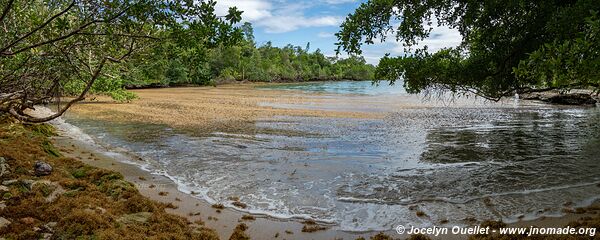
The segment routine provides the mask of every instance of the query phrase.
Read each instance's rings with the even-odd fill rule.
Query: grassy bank
[[[152,201],[142,196],[132,184],[124,180],[120,173],[92,167],[72,158],[63,157],[47,138],[55,133],[50,125],[23,125],[3,118],[0,127],[0,159],[2,166],[0,193],[2,199],[0,214],[0,236],[9,239],[136,239],[218,239],[216,232],[203,226],[202,222],[191,223],[185,218],[166,213],[164,209],[172,206]],[[53,169],[49,175],[41,176],[34,175],[34,166],[37,161],[42,161],[51,165]],[[244,233],[238,231],[235,236],[244,238]]]

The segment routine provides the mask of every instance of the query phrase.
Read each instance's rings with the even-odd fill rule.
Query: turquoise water
[[[380,81],[376,82],[370,81],[330,81],[328,82],[320,82],[298,83],[284,84],[268,86],[262,86],[258,88],[266,89],[289,90],[294,91],[313,92],[322,93],[345,94],[372,95],[393,95],[406,94],[406,92],[402,86],[402,82],[397,82],[391,85],[389,81]]]

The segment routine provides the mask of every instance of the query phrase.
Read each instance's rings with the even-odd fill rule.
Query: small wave
[[[85,134],[82,130],[75,126],[64,121],[63,117],[59,117],[49,122],[52,125],[65,136],[75,139],[88,144],[96,144],[92,137],[87,134]],[[41,117],[45,116],[49,116],[55,113],[52,110],[46,107],[42,106],[35,106],[35,110],[32,113],[33,116]]]
[[[346,197],[338,197],[337,200],[342,202],[359,203],[373,203],[391,205],[409,205],[428,202],[442,202],[454,204],[466,204],[474,201],[481,200],[486,198],[495,197],[514,195],[526,195],[536,193],[576,188],[591,186],[595,185],[600,184],[600,180],[592,182],[545,188],[534,189],[518,191],[514,191],[498,193],[486,194],[479,196],[474,197],[463,200],[444,197],[433,197],[414,199],[401,199],[394,201],[388,201],[380,199],[374,198]],[[595,199],[591,200],[586,200],[588,206],[592,204]]]
[[[600,184],[600,181],[595,181],[593,182],[583,183],[579,184],[575,184],[559,186],[544,188],[535,189],[531,189],[519,191],[513,191],[498,193],[488,194],[476,197],[471,198],[459,203],[467,203],[473,201],[479,200],[484,198],[493,197],[503,196],[516,195],[528,195],[534,193],[562,190],[567,189],[585,187]]]
[[[330,225],[336,225],[339,221],[335,218],[316,218],[308,214],[290,214],[278,213],[261,209],[245,208],[241,208],[232,204],[234,201],[221,202],[213,198],[208,195],[210,189],[206,188],[192,187],[188,185],[186,181],[170,174],[163,170],[151,170],[150,173],[154,175],[164,176],[176,184],[178,191],[188,194],[195,198],[203,200],[210,204],[221,203],[226,207],[241,212],[259,216],[270,217],[283,220],[312,220],[321,224]],[[216,179],[213,181],[217,181],[220,179]]]
[[[76,126],[66,122],[63,118],[59,117],[49,122],[60,131],[61,135],[81,142],[100,151],[105,155],[120,162],[136,166],[145,171],[154,175],[166,177],[174,183],[177,187],[178,191],[188,194],[194,197],[205,201],[210,204],[219,202],[208,195],[209,189],[195,187],[191,187],[183,180],[175,176],[169,174],[166,170],[156,169],[150,164],[147,158],[142,158],[132,153],[127,149],[120,147],[113,147],[105,145],[101,145],[101,143],[96,141],[89,135]],[[223,204],[229,208],[254,215],[271,217],[280,219],[312,220],[322,224],[335,225],[337,221],[336,219],[319,219],[307,214],[289,214],[275,213],[270,211],[258,209],[243,209],[233,205],[230,201]],[[36,107],[35,116],[45,116],[53,114],[51,110],[45,107]],[[243,134],[235,137],[245,137]],[[213,181],[219,181],[218,178]],[[142,161],[136,160],[141,159]]]

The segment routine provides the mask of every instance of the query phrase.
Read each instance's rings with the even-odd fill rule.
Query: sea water
[[[600,196],[600,110],[596,107],[564,107],[525,102],[495,103],[479,100],[454,100],[449,103],[438,100],[425,100],[422,96],[405,94],[401,86],[373,85],[368,81],[356,82],[332,82],[267,86],[301,95],[317,93],[322,97],[341,99],[337,105],[302,104],[284,105],[266,102],[262,104],[274,107],[353,111],[371,111],[382,113],[383,117],[370,119],[280,116],[256,121],[256,128],[275,130],[253,135],[233,132],[215,132],[208,134],[192,134],[161,125],[107,122],[87,119],[83,116],[68,115],[65,119],[102,144],[127,150],[142,157],[148,170],[171,177],[181,188],[211,202],[220,202],[232,208],[230,197],[237,197],[249,207],[239,210],[285,218],[308,218],[336,224],[340,229],[351,231],[388,230],[399,224],[417,227],[467,225],[490,219],[510,221],[562,215],[564,209],[587,205]],[[352,99],[352,104],[343,104],[345,99]],[[416,211],[422,211],[426,216],[417,216]]]

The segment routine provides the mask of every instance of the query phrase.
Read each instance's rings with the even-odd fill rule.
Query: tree
[[[241,19],[241,12],[231,8],[227,16],[217,17],[214,13],[215,2],[211,0],[196,3],[192,1],[126,0],[89,1],[79,0],[44,0],[36,1],[14,0],[3,0],[0,6],[0,23],[2,27],[0,37],[0,114],[9,114],[20,120],[30,122],[44,122],[60,116],[73,104],[84,99],[87,93],[95,86],[108,91],[122,90],[121,75],[124,60],[138,53],[147,51],[158,42],[170,41],[184,47],[189,60],[196,60],[202,56],[202,48],[206,46],[215,46],[222,43],[230,44],[238,40],[241,36],[233,25]],[[59,99],[69,93],[74,97],[61,107],[52,116],[40,117],[29,116],[25,111],[54,98]],[[195,69],[187,73],[188,78],[197,75],[202,69]],[[171,72],[172,75],[181,76],[179,72]]]
[[[275,47],[269,42],[257,47],[253,40],[253,32],[251,24],[244,24],[241,28],[245,38],[234,46],[220,46],[209,51],[209,61],[212,77],[221,80],[278,81],[336,80],[344,79],[357,80],[366,80],[373,79],[374,66],[367,64],[363,58],[353,57],[346,59],[327,59],[318,48],[315,52],[310,52],[310,42],[304,48],[289,44],[282,48]]]
[[[247,22],[243,22],[245,23],[241,26],[241,29],[244,35],[246,41],[253,43],[253,46],[255,41],[255,40],[253,27],[251,23]]]
[[[598,37],[596,12],[600,10],[597,0],[505,1],[494,0],[486,1],[429,0],[415,2],[407,0],[368,0],[347,18],[336,35],[338,39],[338,52],[360,53],[362,44],[373,44],[376,39],[384,41],[389,37],[394,37],[405,44],[407,55],[399,57],[383,56],[377,68],[376,77],[391,80],[403,79],[405,88],[412,93],[431,90],[450,91],[457,93],[471,92],[494,101],[513,94],[556,89],[589,88],[599,89],[600,81],[593,68],[598,66],[600,46],[597,42]],[[433,53],[428,52],[426,47],[418,48],[418,42],[429,36],[434,21],[439,25],[457,29],[463,37],[460,47],[446,49]]]

